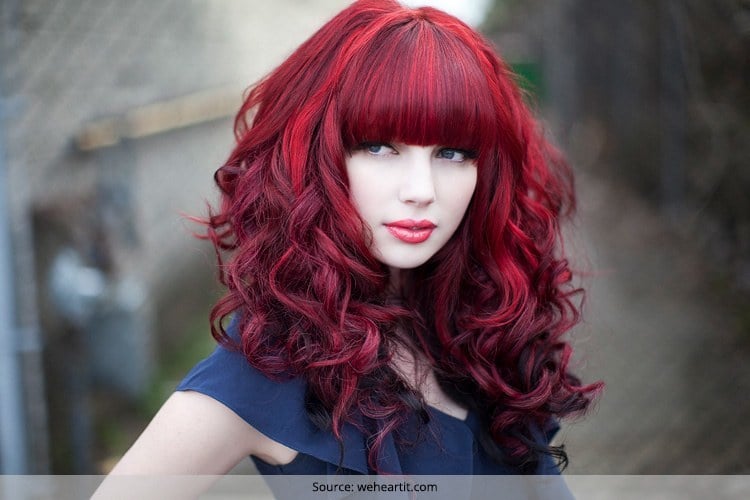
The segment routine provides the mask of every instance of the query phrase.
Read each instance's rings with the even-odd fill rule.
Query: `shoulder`
[[[233,410],[214,398],[192,390],[176,391],[165,404],[165,408],[171,406],[170,412],[176,415],[178,419],[188,416],[194,428],[200,429],[204,437],[213,433],[217,435],[217,441],[229,440],[224,445],[241,449],[239,458],[251,455],[255,456],[270,464],[285,464],[290,462],[297,456],[297,451],[281,444],[268,437],[242,418]],[[206,425],[200,423],[205,421]]]
[[[366,473],[365,440],[360,432],[350,424],[343,428],[344,450],[342,461],[340,444],[329,430],[319,429],[309,417],[305,405],[307,385],[303,378],[274,379],[252,366],[241,353],[219,345],[211,355],[198,363],[181,382],[176,389],[178,393],[193,394],[214,401],[207,404],[219,405],[233,414],[263,438],[253,442],[256,446],[252,454],[270,464],[284,464],[290,462],[298,452],[315,457],[319,460]],[[236,333],[231,326],[228,333],[236,338]]]
[[[193,391],[210,397],[227,407],[250,424],[262,428],[275,428],[281,423],[278,418],[281,414],[286,418],[304,414],[304,399],[307,385],[299,378],[280,380],[273,379],[251,366],[241,353],[219,345],[211,355],[199,362],[185,377],[176,388],[177,391]]]
[[[120,461],[112,472],[118,474],[219,474],[226,473],[249,454],[263,456],[265,460],[274,461],[291,460],[290,452],[275,444],[216,400],[195,392],[177,392],[166,401],[137,440]]]
[[[219,345],[211,355],[199,362],[179,384],[173,397],[185,402],[205,413],[225,414],[228,421],[231,417],[242,424],[251,437],[253,447],[252,454],[270,463],[285,463],[294,458],[298,443],[293,438],[293,424],[299,425],[306,414],[304,407],[305,384],[299,379],[273,380],[249,364],[242,354]]]
[[[198,363],[185,377],[176,388],[177,391],[193,391],[209,397],[221,403],[251,425],[262,430],[282,431],[279,427],[283,420],[304,414],[304,399],[307,385],[299,378],[290,378],[279,380],[270,378],[250,364],[241,352],[219,344],[210,355]],[[227,328],[227,334],[232,341],[239,342],[238,322],[236,317]]]

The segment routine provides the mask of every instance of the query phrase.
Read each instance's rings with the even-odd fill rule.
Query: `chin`
[[[391,255],[389,256],[378,256],[378,260],[382,263],[392,268],[405,270],[417,268],[429,260],[432,255],[426,256],[414,256],[416,255],[404,256]]]

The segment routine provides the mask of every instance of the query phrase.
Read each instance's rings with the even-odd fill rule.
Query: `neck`
[[[389,280],[388,284],[386,288],[387,295],[390,297],[399,298],[403,295],[403,277],[402,270],[398,268],[390,267],[389,270]]]

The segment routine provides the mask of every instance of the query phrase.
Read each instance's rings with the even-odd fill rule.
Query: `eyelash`
[[[374,154],[376,153],[367,150],[374,147],[387,147],[395,151],[395,148],[386,143],[376,142],[363,142],[354,149],[364,151]]]
[[[463,156],[463,159],[458,162],[468,161],[472,160],[476,158],[476,153],[472,151],[455,148],[442,148],[438,153],[439,155],[445,152],[452,152],[457,153]],[[443,158],[447,160],[454,161],[450,158]]]
[[[463,160],[456,162],[458,163],[469,160],[473,160],[477,158],[477,153],[474,151],[457,148],[445,147],[447,148],[441,148],[438,152],[438,156],[447,151],[458,153],[463,155]],[[355,150],[371,152],[369,153],[378,156],[378,154],[368,150],[374,147],[387,147],[397,153],[396,149],[388,143],[367,141],[360,144],[355,148]],[[443,158],[450,161],[452,160],[448,158]]]

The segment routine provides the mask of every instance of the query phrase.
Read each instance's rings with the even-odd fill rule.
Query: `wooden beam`
[[[91,151],[115,145],[126,139],[137,139],[216,120],[234,115],[241,105],[242,88],[233,85],[197,92],[169,100],[154,103],[134,108],[121,115],[97,120],[85,124],[75,136],[74,141],[76,148],[81,151]]]

